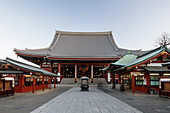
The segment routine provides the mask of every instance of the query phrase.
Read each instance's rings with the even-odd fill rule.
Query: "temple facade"
[[[40,67],[48,71],[56,74],[60,76],[60,81],[64,78],[75,78],[75,82],[76,84],[78,78],[85,76],[90,78],[92,84],[94,78],[106,78],[107,82],[111,82],[112,75],[113,74],[108,71],[102,71],[102,69],[107,67],[112,63],[116,62],[118,60],[128,52],[128,50],[127,49],[119,48],[116,44],[115,42],[111,31],[105,32],[72,32],[56,31],[54,38],[50,46],[46,48],[36,49],[27,49],[23,50],[15,49],[16,55],[27,60],[36,64],[40,65]],[[145,51],[137,50],[129,50],[135,55],[140,56],[140,55],[145,53]]]

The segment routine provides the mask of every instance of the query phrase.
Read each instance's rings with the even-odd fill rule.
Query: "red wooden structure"
[[[116,78],[117,83],[117,85],[116,83],[118,90],[122,84],[125,88],[126,89],[132,89],[132,93],[136,93],[134,92],[137,91],[148,93],[153,93],[158,94],[159,92],[159,77],[166,75],[166,76],[169,75],[170,71],[168,68],[164,67],[162,67],[162,64],[170,61],[170,50],[165,46],[161,46],[140,56],[132,55],[134,54],[130,53],[127,54],[122,58],[116,62],[111,64],[106,70],[110,70],[113,74],[114,75],[119,76],[117,80]]]
[[[56,77],[60,77],[58,75],[51,73],[43,69],[33,66],[8,58],[6,58],[5,63],[6,61],[5,67],[8,65],[8,68],[2,68],[0,70],[0,75],[1,73],[0,80],[0,84],[2,80],[4,77],[4,81],[6,77],[12,77],[14,78],[11,84],[11,88],[10,89],[6,89],[4,84],[3,87],[4,87],[2,91],[1,89],[1,95],[7,95],[7,96],[14,93],[14,92],[18,93],[22,93],[30,91],[32,91],[32,93],[35,93],[35,90],[39,90],[42,89],[44,91],[45,88],[47,88],[51,89],[51,81],[52,79],[56,80]],[[56,82],[54,82],[54,87],[56,84]],[[12,84],[13,82],[13,86]],[[15,86],[14,84],[15,82]],[[5,93],[4,91],[5,89]],[[10,76],[11,75],[13,76]]]

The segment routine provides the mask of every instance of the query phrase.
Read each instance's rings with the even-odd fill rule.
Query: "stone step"
[[[92,85],[97,86],[104,86],[109,85],[106,81],[106,79],[104,78],[93,78],[93,83],[90,83],[90,85],[91,85],[94,86]],[[61,84],[74,84],[75,83],[74,80],[76,79],[72,78],[63,78],[61,82]],[[77,80],[77,85],[81,84],[79,83],[81,82],[79,78]],[[90,82],[90,81],[89,80],[89,82]]]

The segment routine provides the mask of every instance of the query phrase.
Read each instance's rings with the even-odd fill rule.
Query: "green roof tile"
[[[138,57],[136,57],[136,56],[132,54],[128,54],[126,55],[122,58],[116,62],[111,64],[114,65],[119,65],[123,67],[120,68],[113,71],[116,71],[128,68],[134,66],[135,66],[151,59],[158,55],[164,51],[166,51],[170,53],[170,51],[167,47],[163,46],[161,46],[144,54]]]

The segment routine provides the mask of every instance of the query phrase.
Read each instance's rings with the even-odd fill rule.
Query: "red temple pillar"
[[[112,88],[115,89],[115,73],[112,72]]]
[[[150,76],[151,75],[147,74],[147,86],[150,87]]]
[[[49,82],[48,80],[49,85],[49,89],[51,89],[51,77],[49,77]]]
[[[60,81],[61,83],[62,76],[60,75],[61,73],[61,64],[58,64],[58,74],[60,77]]]
[[[42,87],[43,92],[45,88],[45,83],[44,82],[45,80],[44,79],[45,77],[43,75]]]
[[[113,83],[113,73],[110,73],[111,83]]]
[[[54,77],[53,81],[54,79],[54,88],[56,88],[56,77]]]
[[[120,89],[121,83],[121,75],[120,74],[116,74],[118,75],[118,83],[117,88]]]
[[[35,93],[35,90],[36,78],[33,78],[33,84],[32,89],[32,93]]]
[[[75,83],[77,83],[77,65],[75,65]]]
[[[65,73],[64,70],[64,64],[63,66],[63,78]]]
[[[25,84],[25,82],[24,78],[25,78],[23,75],[20,77],[21,84],[20,82],[20,88],[22,94],[24,91],[23,89]]]
[[[105,71],[103,71],[103,78],[106,78]],[[108,66],[104,65],[104,69],[105,68]]]
[[[135,77],[136,76],[132,75],[132,93],[135,93]]]
[[[93,65],[91,65],[91,83],[93,83]]]

